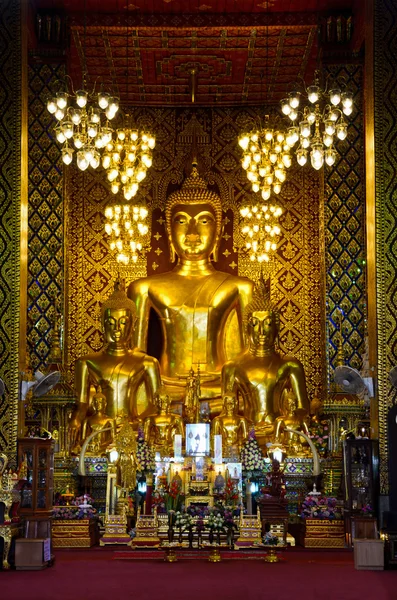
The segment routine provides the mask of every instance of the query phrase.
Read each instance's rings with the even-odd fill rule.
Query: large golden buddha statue
[[[86,418],[93,410],[90,404],[90,385],[100,386],[106,399],[106,414],[118,424],[125,415],[130,423],[138,423],[155,411],[152,400],[160,385],[160,377],[158,361],[137,348],[130,349],[129,344],[134,328],[136,317],[135,305],[126,295],[119,282],[116,282],[115,289],[111,296],[102,306],[102,323],[106,345],[101,352],[83,357],[76,362],[75,373],[75,386],[78,404],[73,414],[69,425],[70,443],[72,448],[80,441],[81,427]]]
[[[284,387],[288,385],[293,392],[296,399],[293,412],[294,419],[302,422],[309,412],[309,407],[303,366],[299,360],[290,356],[281,356],[276,350],[275,346],[279,331],[279,313],[270,300],[270,288],[262,279],[255,289],[252,301],[247,307],[244,316],[248,344],[247,348],[234,359],[225,364],[222,371],[222,387],[225,393],[232,391],[240,394],[243,400],[245,417],[253,423],[258,437],[263,441],[274,436],[276,419],[281,413],[280,400]]]
[[[187,377],[191,368],[200,365],[201,385],[201,398],[220,398],[220,375],[223,364],[238,353],[243,346],[243,316],[245,308],[251,298],[253,285],[250,280],[218,271],[213,266],[211,258],[216,262],[222,231],[222,208],[220,198],[209,189],[199,173],[194,160],[192,171],[179,190],[170,195],[166,204],[166,226],[172,262],[177,258],[177,264],[171,271],[139,279],[131,283],[127,295],[136,303],[139,325],[136,335],[136,344],[143,349],[147,349],[148,322],[149,312],[152,307],[160,319],[163,338],[160,361],[162,378],[172,395],[172,400],[182,399]],[[210,407],[214,413],[214,402]]]

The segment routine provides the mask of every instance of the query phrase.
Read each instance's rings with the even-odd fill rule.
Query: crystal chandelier
[[[68,166],[72,161],[75,148],[77,152],[76,157],[78,168],[83,171],[90,166],[96,169],[100,163],[100,152],[112,139],[112,130],[109,123],[117,113],[119,106],[119,100],[108,93],[101,91],[94,100],[94,91],[91,95],[84,89],[80,89],[74,95],[76,106],[70,106],[70,99],[74,96],[65,91],[58,92],[55,97],[49,99],[47,103],[47,109],[57,119],[58,124],[55,130],[57,140],[62,144],[62,160]]]
[[[115,253],[117,262],[121,264],[128,265],[130,261],[137,262],[138,254],[146,251],[149,246],[148,234],[149,230],[147,223],[148,211],[146,207],[141,205],[140,206],[127,204],[113,204],[106,207],[105,212],[106,221],[105,226],[105,231],[109,238],[109,244],[111,252]]]
[[[244,153],[242,161],[242,167],[246,171],[248,180],[252,183],[252,191],[256,192],[261,191],[262,200],[267,201],[270,197],[271,193],[279,194],[281,190],[282,184],[286,178],[286,172],[292,164],[291,149],[297,140],[279,129],[277,130],[270,127],[267,122],[265,127],[251,132],[242,134],[239,139],[239,145],[243,149]]]
[[[245,249],[249,256],[251,261],[256,261],[260,263],[269,262],[271,254],[275,252],[281,231],[278,223],[278,219],[283,212],[282,207],[272,204],[254,205],[249,205],[243,206],[240,210],[240,214],[242,218],[241,227],[241,233],[245,241]]]
[[[340,141],[345,139],[347,135],[347,124],[343,116],[351,115],[353,108],[353,94],[347,90],[342,92],[340,88],[334,87],[328,91],[326,86],[325,90],[321,90],[319,71],[316,71],[313,85],[304,88],[305,95],[309,103],[300,110],[302,93],[296,89],[290,92],[288,96],[281,101],[281,109],[284,115],[288,116],[294,125],[289,130],[290,138],[301,143],[296,151],[297,161],[302,166],[306,164],[309,151],[312,167],[318,170],[323,166],[324,160],[329,167],[335,163],[337,153],[333,146],[335,134]]]
[[[150,133],[146,131],[139,132],[137,129],[132,128],[128,126],[120,128],[115,132],[115,139],[111,138],[107,143],[105,151],[102,158],[102,166],[107,172],[107,177],[111,185],[111,189],[114,194],[118,193],[121,187],[123,191],[124,197],[127,201],[134,197],[138,190],[140,182],[146,177],[147,170],[152,166],[152,151],[155,146],[155,137]]]

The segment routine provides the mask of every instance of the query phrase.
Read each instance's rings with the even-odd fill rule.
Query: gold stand
[[[266,556],[264,560],[269,563],[274,563],[279,562],[280,559],[278,557],[275,548],[269,548],[268,554]]]
[[[217,563],[222,561],[220,553],[219,548],[218,546],[211,548],[208,560],[210,562]]]
[[[164,561],[169,563],[173,563],[178,561],[177,555],[175,551],[175,548],[171,547],[165,547],[164,550],[165,554],[164,559]]]

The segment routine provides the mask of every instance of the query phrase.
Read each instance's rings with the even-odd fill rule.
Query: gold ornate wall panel
[[[376,215],[377,303],[378,355],[377,373],[378,377],[379,421],[381,493],[388,493],[388,456],[387,419],[388,411],[397,398],[396,390],[391,386],[388,377],[391,368],[397,365],[397,180],[396,176],[397,166],[397,150],[396,146],[397,126],[397,111],[396,92],[397,70],[396,60],[397,52],[397,12],[394,0],[375,0],[375,59],[374,72],[375,94],[375,143]]]
[[[5,381],[6,391],[0,399],[0,451],[5,452],[15,460],[17,433],[17,419],[19,368],[20,284],[21,174],[21,106],[22,98],[21,67],[22,63],[21,34],[21,8],[19,0],[3,0],[1,4],[0,17],[0,104],[1,108],[0,131],[0,307],[0,377]]]
[[[330,79],[344,85],[353,92],[355,104],[354,112],[348,119],[348,135],[345,141],[337,141],[338,156],[334,166],[325,170],[325,216],[324,216],[326,259],[326,315],[328,364],[330,368],[329,377],[331,381],[336,359],[338,335],[338,318],[342,319],[343,348],[346,364],[356,369],[361,370],[364,347],[365,324],[367,316],[366,304],[365,257],[365,204],[363,126],[363,70],[361,65],[330,67],[325,71],[331,75]]]
[[[190,161],[194,127],[196,129],[200,166],[211,187],[220,194],[225,212],[225,226],[217,268],[255,278],[259,277],[250,261],[237,254],[233,247],[233,234],[237,234],[239,217],[238,208],[241,202],[253,197],[245,173],[240,166],[241,156],[237,142],[238,134],[247,127],[257,113],[255,108],[237,109],[159,109],[139,109],[137,120],[155,133],[156,141],[153,165],[139,192],[145,197],[152,212],[152,234],[151,249],[146,259],[134,266],[121,268],[121,275],[128,282],[143,275],[170,269],[163,210],[167,194],[181,184]],[[325,357],[325,340],[323,330],[321,271],[322,252],[320,248],[320,199],[318,174],[309,169],[304,170],[293,167],[279,199],[285,210],[281,221],[282,235],[277,258],[273,266],[272,292],[281,310],[282,332],[280,343],[282,351],[294,354],[304,362],[310,395],[317,391],[322,394]],[[69,210],[67,247],[68,265],[68,304],[67,318],[68,360],[71,377],[74,362],[80,355],[89,351],[98,351],[103,343],[100,328],[100,303],[110,292],[117,269],[103,234],[104,208],[113,198],[102,170],[81,172],[69,167],[67,190]]]
[[[27,330],[29,351],[32,369],[37,369],[45,366],[50,351],[52,330],[54,321],[54,304],[56,298],[60,309],[63,304],[64,263],[63,251],[64,239],[63,172],[60,148],[55,138],[54,130],[55,120],[46,108],[47,99],[58,90],[59,85],[57,81],[64,78],[65,65],[44,65],[40,63],[29,65],[29,200],[28,212],[29,220],[28,243],[28,325]]]

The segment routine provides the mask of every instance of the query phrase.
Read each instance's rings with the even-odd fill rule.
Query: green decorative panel
[[[389,409],[397,399],[396,390],[389,384],[388,375],[391,368],[397,365],[397,181],[397,65],[396,61],[397,51],[397,10],[394,0],[375,0],[375,122],[376,229],[377,303],[378,358],[379,429],[380,452],[381,462],[380,466],[381,492],[388,493],[388,463],[387,418]]]
[[[54,134],[55,120],[46,107],[47,98],[55,93],[58,80],[64,77],[64,66],[36,64],[29,67],[29,222],[28,241],[29,245],[28,260],[28,345],[32,368],[40,368],[46,364],[50,349],[55,297],[61,302],[63,292],[63,245],[64,236],[63,213],[63,182],[61,153]]]
[[[346,86],[354,95],[354,110],[351,116],[346,118],[348,125],[348,135],[344,141],[337,140],[336,148],[339,153],[334,167],[325,169],[325,212],[324,219],[326,258],[326,303],[329,376],[332,381],[332,372],[335,367],[338,337],[338,319],[342,321],[343,347],[346,365],[360,370],[362,365],[362,354],[364,350],[364,342],[366,315],[365,246],[365,201],[364,178],[363,117],[362,87],[363,83],[363,71],[361,65],[329,67],[330,79]]]
[[[5,381],[6,393],[0,397],[0,452],[6,452],[11,458],[15,458],[17,431],[19,332],[19,317],[20,281],[19,277],[20,253],[21,155],[21,37],[20,22],[21,18],[20,3],[16,0],[2,0],[0,12],[0,104],[1,108],[0,131],[0,310],[0,377]]]

